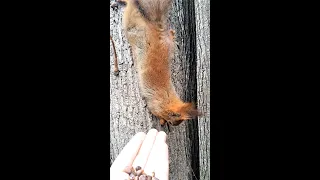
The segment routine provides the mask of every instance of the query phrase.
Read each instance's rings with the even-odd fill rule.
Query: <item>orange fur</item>
[[[126,4],[123,19],[123,26],[130,45],[137,70],[139,79],[139,85],[141,92],[147,103],[148,109],[156,116],[160,118],[160,124],[164,124],[166,121],[173,125],[178,125],[184,120],[193,119],[200,114],[192,104],[183,102],[177,94],[171,81],[170,64],[174,54],[174,31],[167,29],[167,14],[172,0],[154,0],[150,1],[146,0],[123,0]]]

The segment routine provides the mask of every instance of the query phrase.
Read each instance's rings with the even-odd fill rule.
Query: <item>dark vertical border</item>
[[[190,1],[182,1],[182,6],[184,9],[183,11],[185,19],[185,24],[186,34],[185,38],[188,38],[189,42],[185,44],[186,51],[186,58],[188,62],[187,64],[189,65],[186,69],[188,74],[188,78],[186,82],[187,84],[185,90],[185,100],[188,102],[192,102],[197,103],[197,81],[196,77],[197,71],[197,62],[196,39],[196,26],[195,19],[196,21],[195,13],[195,9],[194,0]],[[200,178],[200,173],[199,146],[198,123],[197,119],[193,119],[195,120],[188,121],[186,126],[187,130],[187,135],[190,140],[190,155],[191,155],[190,159],[192,171],[192,180],[196,180]]]

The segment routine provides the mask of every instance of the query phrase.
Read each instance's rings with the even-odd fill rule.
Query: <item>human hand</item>
[[[147,134],[140,132],[135,135],[122,150],[116,159],[113,163],[110,169],[110,180],[128,180],[130,175],[124,172],[124,171],[127,166],[131,166],[134,168],[140,166],[148,176],[154,173],[156,177],[160,180],[168,180],[169,172],[168,147],[166,143],[166,133],[162,131],[159,132],[155,129],[151,129]]]

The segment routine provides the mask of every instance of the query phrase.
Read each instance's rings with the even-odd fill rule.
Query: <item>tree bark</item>
[[[198,122],[199,138],[199,149],[200,171],[200,180],[206,180],[210,179],[210,1],[204,0],[195,0],[196,24],[197,37],[196,35],[197,43],[197,88],[198,106],[201,111],[204,112],[204,116],[200,117]]]
[[[203,173],[203,179],[207,179],[209,167],[209,149],[200,149],[203,148],[210,148],[209,143],[208,130],[209,124],[207,114],[205,118],[200,118],[205,122],[198,122],[198,120],[192,120],[182,123],[177,127],[170,126],[170,133],[167,129],[160,128],[159,119],[155,117],[147,110],[145,101],[141,97],[138,85],[138,80],[132,58],[130,55],[129,45],[123,31],[122,22],[123,8],[120,7],[110,8],[110,34],[115,42],[118,58],[120,72],[118,77],[113,75],[114,67],[114,55],[111,41],[110,44],[110,128],[110,166],[122,149],[135,133],[143,131],[145,133],[152,128],[165,131],[168,135],[167,142],[169,149],[169,179],[176,180],[198,180]],[[184,101],[192,101],[198,103],[202,111],[208,111],[209,107],[208,94],[209,82],[197,82],[197,79],[201,81],[208,81],[209,76],[203,75],[203,71],[207,72],[210,67],[204,67],[209,61],[209,53],[204,55],[203,51],[197,52],[198,48],[209,48],[207,41],[198,42],[196,39],[201,35],[203,40],[209,32],[198,31],[206,34],[196,34],[196,18],[199,12],[194,10],[200,5],[193,2],[195,1],[174,0],[169,19],[170,25],[176,32],[176,39],[178,46],[175,53],[175,57],[172,63],[172,79],[177,92]],[[207,59],[201,57],[205,55]],[[197,86],[202,88],[197,90]],[[200,97],[197,101],[197,96]]]

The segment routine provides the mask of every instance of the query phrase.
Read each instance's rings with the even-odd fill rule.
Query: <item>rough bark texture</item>
[[[200,109],[206,112],[206,117],[200,118],[199,125],[197,119],[182,123],[176,127],[171,126],[171,133],[166,129],[162,129],[159,124],[159,120],[150,113],[146,108],[146,103],[142,100],[138,86],[138,81],[130,52],[128,43],[122,28],[122,20],[123,8],[110,8],[110,34],[114,39],[117,52],[120,72],[118,77],[113,75],[114,65],[114,55],[111,42],[110,43],[110,83],[110,154],[110,165],[133,135],[141,131],[147,133],[148,129],[155,128],[159,130],[163,130],[168,134],[167,139],[167,143],[169,147],[169,167],[170,175],[169,179],[176,180],[192,180],[203,179],[209,179],[209,139],[208,135],[209,131],[209,65],[209,44],[204,44],[209,42],[209,32],[204,29],[209,24],[199,24],[198,19],[200,14],[201,19],[210,15],[199,11],[208,10],[209,7],[203,7],[208,3],[180,0],[174,0],[169,20],[171,26],[176,32],[176,40],[178,45],[172,65],[172,78],[177,92],[183,100],[197,102]],[[197,40],[200,36],[202,40]]]
[[[204,117],[200,117],[198,122],[199,138],[199,149],[200,171],[200,180],[206,180],[210,179],[210,1],[206,0],[195,0],[196,23],[197,45],[197,88],[198,106],[201,111],[205,113]]]

